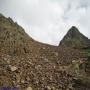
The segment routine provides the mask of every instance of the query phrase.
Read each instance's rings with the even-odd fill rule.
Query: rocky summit
[[[24,29],[15,22],[9,17],[9,18],[4,17],[1,13],[0,16],[0,90],[44,90],[90,90],[90,64],[89,59],[90,59],[89,55],[90,51],[87,52],[88,55],[84,54],[82,50],[73,48],[70,46],[71,42],[68,42],[69,46],[70,47],[66,46],[64,48],[64,43],[66,43],[68,37],[73,43],[75,38],[76,36],[78,38],[78,42],[84,41],[86,42],[89,40],[86,38],[81,34],[81,38],[82,36],[83,40],[78,36],[79,31],[74,27],[69,31],[67,36],[65,36],[66,39],[63,44],[61,40],[61,42],[62,44],[58,46],[53,46],[45,44],[40,43],[34,40],[25,33]],[[74,38],[72,41],[71,37]],[[83,43],[82,43],[83,46],[85,44]],[[77,43],[79,44],[81,45],[81,43]],[[71,30],[74,29],[76,30]]]
[[[66,46],[67,47],[80,48],[88,48],[89,47],[90,49],[90,40],[85,36],[81,33],[79,31],[75,26],[72,26],[71,28],[64,37],[61,41],[60,44],[61,45],[65,47]]]

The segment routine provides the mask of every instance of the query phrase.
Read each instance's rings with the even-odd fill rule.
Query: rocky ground
[[[7,18],[0,14],[0,90],[90,90],[90,58],[89,56],[90,52],[83,51],[78,49],[74,49],[69,47],[53,46],[45,44],[40,43],[36,41],[35,41],[31,38],[25,33],[23,28],[21,27],[10,18]]]
[[[72,62],[71,62],[68,64],[64,62],[64,64],[59,63],[57,59],[56,58],[55,62],[53,56],[51,56],[51,59],[43,56],[39,56],[39,57],[35,54],[24,54],[20,56],[12,56],[5,54],[1,55],[0,56],[0,87],[16,87],[20,90],[88,90],[90,89],[89,84],[90,86],[90,81],[88,79],[90,74],[87,74],[86,73],[84,66],[85,65],[82,65],[85,61],[85,59],[81,58],[84,60],[82,63],[82,60],[79,60],[80,58],[76,59],[72,57],[73,58]],[[88,81],[84,81],[84,84],[83,81],[84,79]],[[85,75],[85,77],[82,76]],[[89,72],[88,70],[87,72]],[[88,75],[88,77],[86,76]],[[57,54],[56,55],[57,57]],[[81,69],[80,67],[81,66]]]

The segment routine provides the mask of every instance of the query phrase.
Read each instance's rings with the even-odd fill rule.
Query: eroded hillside
[[[34,40],[28,36],[25,32],[23,28],[16,23],[10,18],[7,18],[2,15],[0,15],[0,88],[7,87],[8,89],[8,87],[12,88],[15,87],[20,90],[88,90],[90,89],[89,84],[90,86],[90,79],[89,75],[90,75],[89,67],[90,63],[89,65],[90,57],[87,61],[87,58],[89,58],[82,54],[80,50],[71,48],[69,47],[57,46],[53,46],[40,43]]]

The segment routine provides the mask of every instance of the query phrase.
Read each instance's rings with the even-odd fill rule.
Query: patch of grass
[[[88,77],[81,75],[83,76],[78,76],[77,78],[79,79],[76,80],[76,84],[80,85],[78,86],[83,86],[89,88],[90,88],[90,77]]]
[[[87,57],[90,56],[90,49],[85,49],[81,50],[81,53]]]

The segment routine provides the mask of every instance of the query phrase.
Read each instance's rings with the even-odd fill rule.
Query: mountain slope
[[[34,40],[26,34],[23,28],[16,23],[14,22],[13,21],[11,18],[7,18],[2,15],[0,17],[0,51],[1,53],[5,53],[11,55],[16,55],[29,54],[33,56],[37,55],[37,57],[42,57],[40,56],[46,57],[50,60],[53,59],[52,61],[53,61],[57,62],[54,59],[61,59],[59,60],[58,61],[58,62],[63,63],[69,63],[71,62],[71,58],[75,58],[78,57],[78,52],[79,51],[68,48],[65,48],[53,46],[45,44],[40,43]],[[72,55],[70,55],[68,51],[72,52]],[[69,59],[68,61],[65,57],[69,58]],[[64,53],[65,52],[67,53]],[[56,55],[57,54],[59,55]]]
[[[27,53],[30,47],[30,43],[31,45],[33,41],[25,32],[24,29],[15,22],[12,22],[14,21],[10,18],[7,18],[2,15],[0,15],[0,52],[11,54],[14,54]]]
[[[90,40],[85,36],[81,33],[79,31],[75,26],[72,26],[71,28],[64,37],[61,41],[60,44],[62,46],[70,47],[77,48],[85,48],[90,47]]]
[[[28,36],[25,32],[23,28],[16,23],[10,18],[7,18],[2,15],[0,15],[0,89],[4,87],[13,89],[15,86],[19,90],[80,90],[81,87],[82,89],[83,90],[90,90],[90,89],[87,85],[89,86],[90,82],[89,81],[86,77],[87,73],[86,75],[84,68],[80,73],[79,67],[82,62],[83,58],[82,59],[83,55],[82,55],[79,50],[66,47],[58,47],[40,43],[34,40]],[[84,78],[83,80],[80,76],[81,80],[87,81],[84,83],[85,87],[81,81],[81,85],[78,81],[79,79],[78,74],[85,76]],[[88,74],[89,71],[89,65],[86,65],[87,66],[86,70]],[[79,85],[80,84],[80,85],[79,89],[76,88],[79,88],[75,85]],[[85,66],[83,63],[82,67]],[[85,61],[87,59],[86,57]],[[88,80],[88,84],[87,83]],[[89,89],[87,89],[88,87]],[[77,82],[79,83],[76,83]]]

